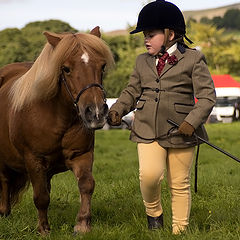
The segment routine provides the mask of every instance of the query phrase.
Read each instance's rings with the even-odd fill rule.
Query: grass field
[[[139,188],[138,173],[138,164],[136,150],[136,145],[128,140],[129,134],[127,130],[114,130],[105,131],[101,130],[96,132],[95,160],[93,173],[96,181],[96,185],[92,203],[92,231],[85,235],[72,236],[74,223],[79,206],[79,195],[76,182],[71,171],[54,176],[52,183],[51,203],[49,209],[49,221],[52,229],[51,234],[43,239],[58,239],[117,240],[128,240],[132,239],[141,240],[169,239],[204,240],[240,240],[240,164],[206,145],[201,146],[199,163],[198,194],[192,193],[193,201],[189,229],[186,234],[179,236],[172,236],[171,231],[170,195],[166,180],[163,184],[163,200],[165,226],[164,230],[152,231],[147,230],[146,218]],[[0,219],[0,239],[29,240],[42,239],[36,232],[37,214],[32,199],[32,190],[30,187],[18,205],[17,204],[9,217]],[[212,143],[240,157],[240,122],[230,124],[216,124],[206,125]]]

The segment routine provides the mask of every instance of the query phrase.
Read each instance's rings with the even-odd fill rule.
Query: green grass
[[[107,131],[100,130],[96,132],[96,143],[94,168],[93,172],[96,184],[92,202],[92,231],[85,235],[72,236],[77,212],[79,208],[79,195],[75,178],[71,172],[62,173],[53,177],[52,184],[51,203],[49,209],[49,220],[51,227],[51,234],[43,239],[58,239],[121,240],[135,239],[144,240],[167,239],[206,240],[240,240],[240,235],[240,164],[206,145],[201,146],[199,163],[198,194],[192,193],[193,199],[189,230],[186,234],[174,237],[171,233],[171,215],[169,190],[165,180],[163,184],[163,202],[165,226],[164,230],[152,232],[147,229],[146,218],[139,187],[138,174],[138,166],[136,144],[129,141],[129,132],[125,130],[114,130]],[[24,195],[21,202],[12,210],[10,217],[0,219],[0,239],[28,240],[41,239],[36,230],[37,218],[36,210],[32,200],[32,189],[30,188]],[[212,143],[235,155],[240,157],[240,122],[230,124],[216,124],[206,125]]]

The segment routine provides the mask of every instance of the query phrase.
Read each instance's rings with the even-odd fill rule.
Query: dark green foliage
[[[106,76],[104,80],[104,86],[107,92],[107,97],[115,97],[119,96],[124,87],[126,87],[131,73],[133,69],[135,62],[136,53],[135,49],[129,49],[128,51],[124,51],[120,49],[118,50],[119,58],[120,58],[118,62],[116,62],[116,64],[115,69],[109,72]]]
[[[238,29],[239,31],[240,27],[240,9],[232,9],[228,10],[224,15],[223,20],[223,27],[227,28],[228,29]]]
[[[206,58],[211,75],[212,74],[229,74],[235,77],[240,74],[239,62],[240,58],[240,47],[239,42],[240,40],[238,34],[228,34],[222,29],[217,29],[216,26],[212,25],[191,22],[189,29],[190,33],[188,34],[193,41],[195,46],[199,47],[204,54]]]
[[[240,30],[240,9],[230,9],[226,11],[223,17],[217,16],[210,19],[206,17],[201,18],[200,22],[202,23],[209,24],[214,24],[218,29],[222,28],[229,29],[233,29]]]
[[[73,32],[73,33],[77,32],[77,30],[73,28],[67,23],[63,22],[59,20],[48,20],[44,21],[40,21],[32,22],[26,25],[22,30],[28,30],[26,29],[32,30],[30,29],[35,29],[35,32],[39,31],[39,33],[43,32],[44,31],[61,32]]]
[[[204,17],[200,19],[200,23],[207,24],[211,24],[211,20],[209,19],[210,18]]]
[[[23,37],[29,40],[29,52],[27,58],[28,61],[35,60],[36,58],[40,53],[43,47],[46,42],[46,40],[43,34],[44,31],[57,32],[55,33],[70,32],[77,32],[77,30],[73,28],[67,23],[57,20],[50,20],[46,21],[38,21],[27,24],[24,28],[21,29]]]
[[[124,87],[126,87],[130,76],[133,70],[135,63],[136,56],[140,53],[144,52],[145,50],[143,47],[143,38],[142,34],[136,34],[134,35],[129,35],[109,37],[110,36],[103,36],[104,41],[105,40],[112,50],[116,65],[113,71],[108,72],[104,79],[104,86],[107,92],[107,97],[115,97],[119,96]]]
[[[9,63],[17,62],[30,61],[34,61],[40,53],[43,47],[46,42],[46,40],[43,34],[44,31],[59,32],[76,32],[77,30],[73,28],[68,24],[64,22],[57,20],[50,20],[41,22],[39,21],[30,23],[20,30],[15,28],[11,29],[6,29],[0,32],[0,67],[1,67]]]
[[[211,20],[209,20],[208,24],[214,24],[219,29],[224,27],[224,23],[223,18],[222,18],[218,16],[216,17],[215,17]]]
[[[217,27],[209,25],[209,19],[201,19],[205,26],[204,28],[201,23],[196,23],[195,19],[190,19],[187,23],[187,35],[194,41],[195,45],[189,47],[200,46],[202,51],[205,55],[211,72],[211,74],[229,74],[236,76],[240,74],[239,62],[240,58],[240,49],[239,38],[236,34],[233,36],[225,33],[224,30],[218,30]],[[34,61],[40,53],[46,41],[46,39],[43,34],[44,31],[58,32],[77,32],[78,30],[74,29],[67,23],[57,20],[50,20],[46,21],[39,21],[30,23],[21,29],[6,29],[0,32],[0,67],[13,62]],[[106,73],[104,79],[104,86],[107,92],[107,97],[118,97],[123,89],[127,84],[134,67],[137,55],[145,52],[144,41],[142,33],[132,35],[128,34],[127,35],[111,36],[103,33],[103,39],[111,48],[116,64],[114,69]],[[128,26],[128,33],[136,27]],[[230,11],[226,12],[226,16],[234,14]],[[219,17],[215,17],[213,21],[220,21]]]
[[[121,36],[115,36],[113,37],[103,36],[103,38],[107,43],[110,47],[113,54],[113,55],[115,62],[118,62],[120,59],[120,55],[119,50],[127,51],[129,47],[128,38],[128,37],[123,35]]]
[[[6,65],[6,64],[14,62],[19,62],[24,61],[27,59],[27,55],[29,51],[28,46],[29,44],[28,39],[24,38],[21,31],[18,29],[15,28],[11,29],[6,29],[2,31],[0,31],[0,40],[1,38],[0,45],[0,66]]]

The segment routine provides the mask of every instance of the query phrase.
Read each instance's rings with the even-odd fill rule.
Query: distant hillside
[[[188,11],[184,11],[183,13],[186,20],[190,18],[193,18],[198,21],[203,17],[208,17],[206,18],[212,19],[214,17],[218,16],[223,17],[223,16],[227,10],[235,8],[240,9],[240,3],[236,3],[238,4],[227,5],[222,7],[207,9],[200,10]]]
[[[207,18],[211,19],[216,16],[218,16],[223,17],[223,16],[227,10],[235,8],[240,9],[240,3],[238,3],[236,4],[226,5],[226,6],[215,8],[199,10],[189,11],[185,11],[183,12],[185,19],[186,20],[190,18],[193,18],[198,21],[203,17],[207,17]],[[126,30],[116,30],[112,31],[103,33],[109,36],[113,36],[126,35],[130,33]]]
[[[115,37],[113,36],[127,35],[129,34],[129,31],[127,30],[116,30],[112,31],[103,33],[106,34],[108,36]]]

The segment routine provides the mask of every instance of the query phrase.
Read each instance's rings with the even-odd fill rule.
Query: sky
[[[57,19],[68,23],[73,27],[80,31],[90,30],[96,26],[99,26],[105,32],[123,29],[126,29],[128,25],[132,25],[136,24],[138,14],[142,8],[148,1],[140,0],[63,0],[0,0],[0,31],[6,28],[18,28],[20,29],[30,22],[47,20],[52,19]],[[177,5],[182,11],[191,10],[199,10],[219,7],[236,3],[240,3],[240,0],[168,0]]]

